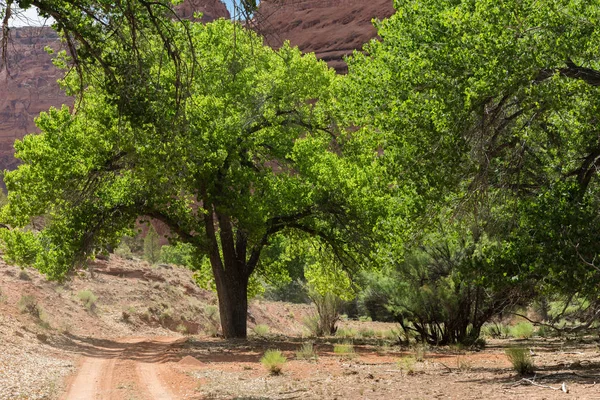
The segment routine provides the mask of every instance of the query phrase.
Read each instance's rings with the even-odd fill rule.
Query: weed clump
[[[534,328],[532,324],[528,322],[521,322],[516,325],[512,327],[510,331],[512,336],[516,338],[523,339],[528,339],[532,337],[534,332]]]
[[[17,306],[20,312],[30,314],[36,318],[40,318],[41,310],[34,296],[30,295],[22,295],[17,304]]]
[[[96,307],[96,303],[98,299],[97,296],[95,296],[91,290],[82,290],[78,292],[77,296],[87,310],[92,311],[94,311]]]
[[[334,354],[349,358],[352,357],[356,356],[356,353],[353,344],[349,343],[342,343],[338,344],[334,344]]]
[[[253,332],[258,336],[261,337],[265,337],[270,333],[270,329],[269,326],[262,324],[258,324],[253,328]]]
[[[314,347],[312,342],[305,342],[301,347],[296,353],[296,358],[302,360],[315,360],[315,361],[319,358],[314,350]]]
[[[534,369],[534,365],[531,357],[528,351],[524,348],[516,347],[505,349],[505,353],[508,359],[511,363],[514,370],[521,375],[528,375],[533,373]]]
[[[268,349],[264,354],[260,361],[263,366],[268,370],[271,375],[280,375],[282,371],[283,367],[287,360],[280,350],[276,350]]]

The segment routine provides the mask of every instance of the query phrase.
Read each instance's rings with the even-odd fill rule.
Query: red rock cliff
[[[372,23],[372,19],[383,19],[391,16],[394,12],[392,0],[262,0],[259,7],[255,20],[256,29],[264,35],[267,43],[276,48],[281,46],[285,40],[289,40],[291,44],[297,46],[304,52],[313,52],[340,73],[345,73],[348,69],[342,57],[350,54],[356,49],[362,48],[363,44],[376,36],[376,31]]]

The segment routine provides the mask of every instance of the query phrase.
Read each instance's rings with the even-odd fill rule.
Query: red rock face
[[[256,29],[264,36],[267,43],[271,46],[277,48],[281,46],[285,40],[289,40],[292,45],[297,46],[304,52],[313,52],[341,74],[347,72],[347,67],[342,57],[350,54],[376,36],[376,30],[372,24],[372,19],[383,19],[392,15],[394,11],[392,0],[262,0],[259,7],[255,20]]]
[[[17,163],[13,156],[14,152],[13,145],[15,139],[20,139],[26,134],[38,131],[34,123],[34,119],[40,112],[48,110],[51,106],[60,107],[62,103],[72,104],[72,100],[61,91],[56,81],[63,76],[62,71],[57,70],[51,62],[51,58],[43,48],[47,46],[57,49],[61,46],[57,35],[51,28],[20,28],[12,31],[11,43],[9,47],[8,69],[4,69],[0,74],[0,169],[14,169]]]
[[[262,0],[254,25],[258,31],[264,35],[268,44],[278,48],[286,39],[306,52],[314,52],[341,73],[347,70],[342,58],[377,35],[371,21],[374,18],[384,19],[393,13],[392,0]],[[72,99],[65,96],[56,83],[63,74],[52,65],[50,56],[43,49],[47,46],[58,49],[61,45],[55,32],[48,28],[19,28],[13,30],[10,47],[9,74],[4,70],[0,75],[0,170],[17,168],[18,163],[14,156],[13,142],[26,134],[38,131],[33,120],[40,112],[48,110],[52,106],[59,107],[63,104],[72,105]],[[203,12],[202,21],[207,22],[221,17],[230,18],[226,6],[219,0],[187,0],[177,8],[181,18],[193,18],[194,12]]]

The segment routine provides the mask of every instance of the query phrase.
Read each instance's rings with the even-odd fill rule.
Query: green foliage
[[[133,258],[133,254],[129,246],[123,241],[122,241],[114,251],[114,254],[118,255],[120,257],[127,259],[131,259]]]
[[[315,325],[311,331],[316,336],[331,335],[335,335],[339,318],[341,303],[341,299],[333,293],[329,292],[321,294],[313,290],[309,289],[309,295],[316,307],[318,319]]]
[[[178,243],[174,245],[166,245],[161,247],[160,256],[160,261],[164,263],[185,266],[192,269],[195,265],[197,257],[196,256],[196,251],[192,245],[188,243]]]
[[[159,242],[159,236],[154,227],[150,222],[149,227],[146,235],[144,239],[144,258],[152,264],[156,264],[159,260],[161,255],[161,246]]]
[[[304,342],[301,347],[296,353],[296,358],[302,360],[317,360],[318,356],[314,349],[314,346],[312,342]]]
[[[340,343],[334,344],[334,349],[333,347],[334,354],[347,358],[352,358],[356,356],[357,355],[355,351],[354,346],[352,343],[348,342],[344,343]]]
[[[96,303],[98,299],[98,298],[91,290],[85,289],[87,290],[82,290],[77,293],[77,296],[87,310],[94,311],[96,307]]]
[[[263,45],[262,38],[230,21],[220,20],[204,25],[161,18],[162,36],[143,21],[144,41],[127,44],[109,29],[105,37],[95,37],[102,46],[86,56],[108,60],[85,66],[80,77],[70,73],[62,83],[69,93],[79,93],[75,108],[50,109],[36,120],[42,134],[28,136],[15,144],[20,167],[4,176],[9,192],[9,204],[3,208],[2,221],[15,228],[1,235],[8,260],[34,266],[53,279],[63,279],[72,268],[106,248],[114,248],[124,234],[130,234],[139,216],[158,218],[172,230],[172,240],[188,243],[196,250],[194,266],[205,267],[199,258],[209,254],[209,270],[198,271],[199,280],[212,281],[220,295],[240,299],[247,295],[246,282],[250,282],[251,292],[261,286],[256,277],[262,250],[276,234],[310,237],[319,241],[325,255],[337,254],[341,264],[356,267],[365,263],[365,258],[351,256],[370,244],[368,237],[386,201],[376,197],[377,190],[386,190],[386,183],[371,179],[382,171],[377,161],[377,141],[354,143],[354,137],[336,129],[331,110],[338,78],[324,63],[286,44],[276,51]],[[224,309],[232,318],[225,319],[224,336],[245,336],[246,330],[233,323],[233,309]],[[47,215],[47,222],[42,232],[34,233],[22,230],[35,215]],[[134,1],[128,23],[149,12]],[[101,24],[90,23],[89,31],[102,36]],[[67,14],[78,20],[87,20],[87,13]],[[69,65],[66,56],[56,62]],[[115,16],[124,10],[117,6]]]
[[[359,336],[359,333],[355,330],[357,329],[347,328],[338,328],[335,333],[336,337],[344,338],[348,339],[355,338]]]
[[[260,361],[263,366],[268,370],[271,375],[280,375],[285,364],[287,360],[280,350],[276,350],[268,349],[264,354]]]
[[[253,332],[258,336],[261,337],[265,337],[269,335],[270,331],[270,329],[268,325],[262,324],[258,324],[253,328]]]
[[[520,322],[516,325],[510,329],[510,335],[515,338],[522,339],[528,339],[532,337],[534,332],[534,328],[532,324],[528,322]]]
[[[512,347],[514,348],[506,348],[505,353],[512,366],[515,371],[521,375],[528,375],[534,373],[534,365],[528,350],[524,348]]]

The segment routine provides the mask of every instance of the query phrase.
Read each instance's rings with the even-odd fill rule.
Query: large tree
[[[222,20],[206,25],[171,21],[169,31],[178,45],[180,66],[165,61],[169,57],[155,48],[161,46],[161,37],[146,37],[136,50],[144,55],[147,80],[139,89],[131,85],[132,95],[125,114],[120,111],[124,100],[95,82],[93,72],[66,77],[65,86],[79,95],[74,109],[51,109],[36,120],[42,134],[28,136],[16,144],[16,155],[23,163],[16,171],[6,173],[5,179],[9,192],[9,204],[3,210],[3,221],[15,228],[2,232],[8,259],[37,267],[52,278],[61,279],[79,262],[116,243],[141,215],[162,221],[173,231],[173,239],[191,244],[199,256],[208,255],[218,295],[224,337],[246,337],[247,293],[249,278],[256,270],[262,251],[272,236],[298,230],[319,240],[346,265],[360,261],[354,249],[367,238],[360,233],[378,220],[373,177],[378,168],[376,147],[360,134],[349,135],[336,131],[328,110],[335,99],[336,75],[325,64],[286,45],[277,51],[265,47],[259,37],[236,24]],[[16,229],[30,225],[33,217],[43,215],[46,223],[41,231]],[[177,86],[180,71],[185,69],[190,80],[185,87],[184,102],[179,102],[181,86]],[[119,45],[108,39],[104,44],[106,54]],[[144,99],[144,91],[152,88],[151,96]]]
[[[455,208],[454,219],[469,214],[474,236],[485,234],[496,245],[495,268],[512,281],[533,279],[543,287],[568,291],[581,290],[596,294],[600,271],[592,262],[599,253],[600,189],[598,178],[600,163],[600,54],[597,43],[600,39],[600,1],[554,0],[541,2],[534,0],[399,0],[394,3],[398,13],[379,24],[380,41],[371,43],[364,54],[356,54],[349,63],[350,73],[347,93],[350,115],[362,126],[368,127],[385,138],[384,156],[390,172],[403,180],[415,183],[415,192],[425,205],[438,200]],[[423,207],[429,217],[437,215],[434,207]]]

